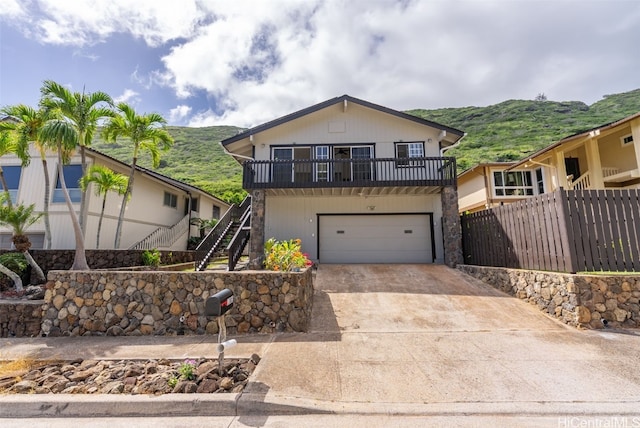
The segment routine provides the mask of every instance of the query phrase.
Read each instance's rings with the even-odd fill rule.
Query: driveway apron
[[[313,314],[309,333],[275,335],[255,373],[252,392],[264,394],[266,401],[286,401],[287,397],[302,400],[340,402],[344,405],[376,402],[391,409],[406,405],[437,405],[450,410],[464,402],[489,413],[507,407],[518,414],[537,414],[552,404],[555,410],[577,404],[597,407],[625,403],[639,409],[634,403],[640,403],[640,374],[636,369],[640,364],[640,337],[636,333],[607,331],[581,331],[564,325],[540,312],[536,307],[509,296],[456,270],[440,265],[320,265],[316,276]]]

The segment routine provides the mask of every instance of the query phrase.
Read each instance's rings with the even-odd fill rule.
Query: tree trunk
[[[44,199],[43,214],[45,229],[45,238],[44,249],[50,249],[52,245],[51,231],[49,217],[50,191],[50,179],[49,177],[47,160],[43,158],[42,160],[45,179],[45,186]]]
[[[87,211],[86,194],[86,189],[81,191],[81,197],[80,210],[79,223],[82,231],[83,237],[86,232]],[[84,143],[84,135],[79,133],[80,143],[80,150],[81,160],[82,176],[84,177],[86,174],[87,165],[86,167],[86,157]]]
[[[99,247],[100,236],[103,217],[106,205],[106,200],[107,194],[105,191],[104,197],[102,202],[102,206],[97,229],[96,245],[96,249],[100,248]]]
[[[81,228],[78,217],[75,211],[64,179],[62,157],[62,149],[60,141],[58,144],[58,174],[65,199],[71,218],[74,231],[76,247],[75,250],[74,262],[70,270],[90,270],[86,259],[85,248],[84,235]]]
[[[9,269],[5,266],[1,264],[0,265],[0,272],[4,273],[6,275],[13,280],[15,287],[17,291],[21,291],[23,290],[23,286],[21,278],[14,272]]]
[[[137,161],[137,157],[133,157],[132,164],[126,191],[124,194],[117,225],[116,232],[114,248],[119,249],[122,230],[122,226],[125,214],[126,206],[129,196],[132,191],[134,178],[135,168]]]
[[[26,260],[35,272],[38,279],[42,281],[46,281],[46,278],[43,271],[35,261],[31,255],[28,251],[24,251],[23,254]]]
[[[6,181],[2,167],[0,165],[0,183],[1,183],[3,187],[3,191],[6,193],[7,197],[7,203],[11,208],[12,204],[7,182]]]

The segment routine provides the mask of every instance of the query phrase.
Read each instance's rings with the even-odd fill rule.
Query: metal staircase
[[[248,195],[240,205],[233,204],[225,213],[215,226],[200,243],[195,250],[196,254],[195,271],[204,271],[207,267],[212,258],[226,254],[229,256],[229,271],[234,269],[248,241],[250,233],[250,223],[251,203],[250,198]]]

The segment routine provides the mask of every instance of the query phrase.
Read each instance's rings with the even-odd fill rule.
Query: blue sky
[[[640,88],[640,60],[637,44],[640,39],[640,1],[629,0],[207,0],[0,0],[0,106],[21,103],[37,105],[41,83],[49,78],[76,91],[105,91],[117,100],[129,102],[139,113],[158,112],[174,125],[197,126],[222,125],[252,126],[345,93],[396,109],[484,106],[510,99],[531,99],[544,92],[550,100],[595,102],[605,95]]]

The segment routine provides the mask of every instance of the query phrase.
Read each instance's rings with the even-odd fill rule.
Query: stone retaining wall
[[[39,336],[41,328],[42,310],[42,301],[26,301],[0,300],[0,337],[32,337]]]
[[[312,273],[310,268],[302,272],[241,271],[237,272],[180,272],[170,273],[150,271],[140,272],[108,271],[50,271],[43,309],[42,333],[49,336],[68,335],[137,335],[216,334],[218,330],[216,319],[204,316],[204,304],[207,297],[227,287],[234,292],[234,306],[226,315],[227,333],[234,334],[253,332],[267,333],[279,331],[306,331],[310,320],[313,294]]]
[[[567,274],[561,273],[466,265],[458,265],[458,269],[500,290],[536,305],[542,310],[570,325],[594,328],[614,327],[631,328],[640,328],[640,274],[604,276],[600,275]]]
[[[138,266],[143,265],[142,258],[143,250],[86,250],[86,256],[88,264],[91,269],[105,269]],[[30,251],[34,259],[45,273],[54,270],[67,270],[71,268],[76,250],[41,250],[35,249]],[[160,251],[162,258],[162,264],[173,264],[191,262],[195,262],[195,251]],[[1,254],[8,251],[0,251]]]

